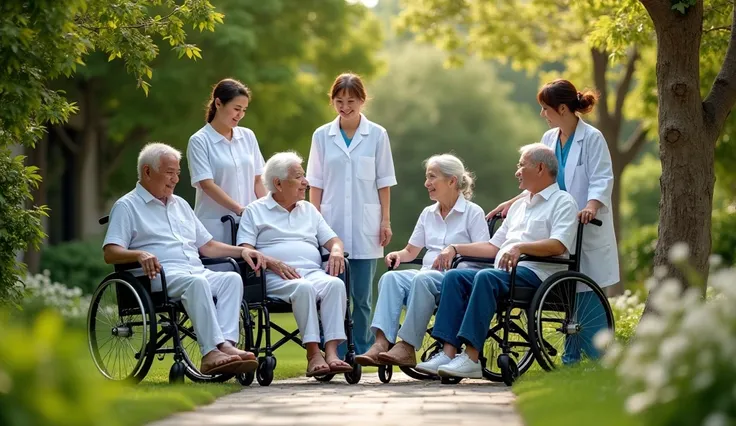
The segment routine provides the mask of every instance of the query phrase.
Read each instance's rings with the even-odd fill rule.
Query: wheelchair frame
[[[260,385],[267,386],[272,382],[274,370],[277,364],[276,357],[272,354],[278,348],[291,341],[303,347],[305,346],[298,336],[300,332],[298,328],[290,332],[272,321],[270,317],[270,313],[292,313],[291,304],[280,300],[267,297],[267,292],[264,271],[258,277],[243,260],[239,264],[244,285],[244,310],[242,314],[245,331],[245,349],[254,352],[258,358],[259,364],[256,374],[256,379]],[[350,291],[350,267],[348,259],[349,254],[345,252],[345,271],[343,281],[346,287],[347,300],[345,320],[345,331],[347,339],[347,350],[345,361],[353,367],[353,372],[343,373],[348,384],[357,384],[362,376],[362,367],[355,362],[355,347],[352,334],[353,321],[351,316]],[[222,224],[229,223],[232,244],[235,245],[238,225],[230,214],[220,218]],[[249,310],[254,310],[258,311],[257,335],[254,340],[253,333],[254,323]],[[330,373],[315,377],[317,381],[327,382],[333,379],[336,374]],[[283,336],[275,343],[271,344],[271,329],[275,330]],[[322,262],[328,261],[329,255],[322,255]],[[265,347],[261,346],[265,337]]]

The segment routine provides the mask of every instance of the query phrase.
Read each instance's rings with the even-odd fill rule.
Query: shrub
[[[614,315],[615,324],[616,340],[623,342],[628,342],[634,334],[635,331],[643,312],[645,305],[643,301],[641,301],[638,293],[633,293],[628,289],[622,295],[608,299]]]
[[[0,424],[10,426],[58,425],[63,426],[114,425],[119,423],[109,414],[111,404],[121,388],[103,379],[91,365],[83,334],[65,328],[63,319],[54,311],[44,311],[29,325],[0,312]]]
[[[91,300],[91,296],[83,294],[82,290],[78,287],[70,288],[60,283],[51,281],[48,269],[43,274],[29,275],[24,279],[24,297],[22,303],[23,308],[30,317],[35,313],[47,309],[52,309],[62,315],[65,319],[73,321],[76,323],[85,321]]]
[[[654,256],[658,235],[657,224],[653,225],[646,225],[632,231],[628,237],[621,242],[620,246],[621,260],[623,267],[626,283],[641,283],[651,276]]]
[[[51,280],[64,283],[69,286],[81,288],[85,294],[91,294],[96,288],[105,276],[113,271],[113,267],[104,263],[102,251],[102,239],[97,238],[89,240],[69,242],[43,248],[41,260],[41,269],[50,271]]]
[[[642,319],[630,344],[626,346],[616,343],[609,347],[603,363],[615,367],[624,388],[630,395],[626,401],[626,411],[641,415],[646,425],[728,425],[736,418],[736,363],[736,311],[733,307],[736,302],[736,269],[722,269],[711,272],[708,285],[714,289],[707,299],[702,298],[702,288],[690,288],[683,293],[680,283],[670,278],[650,280],[649,285],[657,285],[657,289],[650,297],[650,302],[656,314],[649,314]],[[686,268],[681,261],[670,255],[672,262]]]

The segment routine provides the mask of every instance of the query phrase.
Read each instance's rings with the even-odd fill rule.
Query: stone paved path
[[[319,383],[313,379],[301,378],[277,381],[267,387],[260,387],[255,383],[239,392],[222,397],[211,405],[200,407],[194,412],[181,413],[151,424],[151,426],[229,425],[253,424],[258,426],[283,425],[315,426],[348,425],[446,425],[521,426],[522,422],[513,406],[514,396],[508,387],[483,380],[465,380],[457,385],[443,385],[435,381],[416,381],[396,371],[390,384],[381,384],[376,372],[364,374],[360,383],[356,385],[347,385],[342,376],[336,376],[331,383]]]

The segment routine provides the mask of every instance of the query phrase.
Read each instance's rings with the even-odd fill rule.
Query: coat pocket
[[[364,204],[363,221],[363,234],[371,236],[378,236],[380,231],[381,213],[381,204]]]
[[[361,156],[358,159],[358,164],[357,177],[362,180],[374,181],[376,177],[375,164],[375,157]]]

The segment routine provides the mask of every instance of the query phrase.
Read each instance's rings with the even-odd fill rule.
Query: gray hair
[[[441,173],[447,178],[455,177],[457,180],[457,189],[463,194],[464,198],[468,200],[472,199],[474,183],[475,178],[474,174],[466,169],[462,161],[454,155],[450,154],[434,155],[424,161],[425,169],[433,165],[438,167]]]
[[[267,189],[274,193],[276,189],[274,185],[273,180],[277,178],[283,180],[288,178],[289,169],[294,165],[302,165],[303,159],[298,154],[292,151],[287,151],[274,154],[268,160],[265,165],[263,174],[264,176],[264,183]]]
[[[526,155],[528,159],[533,165],[544,164],[553,178],[557,178],[558,168],[558,162],[554,151],[547,146],[541,143],[533,143],[521,147],[519,151],[522,157]]]
[[[159,171],[161,157],[168,155],[175,157],[177,161],[181,161],[181,152],[174,148],[164,143],[147,143],[139,153],[137,165],[138,179],[140,181],[143,174],[143,169],[146,164],[152,167],[155,171]]]

